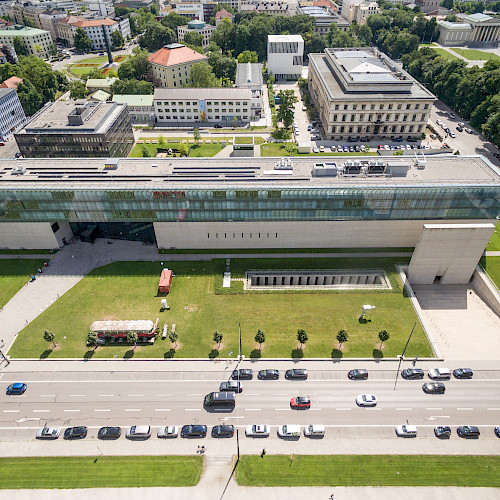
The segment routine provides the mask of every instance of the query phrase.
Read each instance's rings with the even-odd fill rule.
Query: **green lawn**
[[[483,256],[480,262],[482,266],[496,285],[500,290],[500,257],[492,257],[488,256],[488,257]]]
[[[459,455],[455,456],[435,455],[333,455],[324,456],[284,455],[272,456],[268,455],[263,458],[259,456],[242,456],[236,470],[236,481],[242,486],[286,487],[315,486],[420,486],[500,487],[500,456],[479,456]]]
[[[500,222],[498,222],[496,226],[495,230],[486,248],[487,251],[500,251]]]
[[[386,248],[378,247],[374,248],[311,248],[289,249],[273,248],[263,249],[259,248],[249,249],[232,249],[226,252],[226,251],[219,249],[160,249],[159,254],[221,254],[225,253],[234,254],[250,254],[301,253],[349,253],[353,254],[360,253],[410,252],[414,251],[414,247],[384,247]]]
[[[325,152],[304,154],[296,151],[292,153],[288,153],[285,149],[284,143],[268,143],[261,145],[261,156],[264,157],[292,156],[347,156],[351,155],[356,156],[373,156],[378,154],[375,151],[367,153],[340,153],[336,152],[334,153],[329,150],[325,148]]]
[[[194,486],[199,482],[204,458],[197,456],[101,456],[97,457],[36,457],[0,458],[0,468],[3,472],[0,476],[0,489],[62,489],[85,488],[125,488],[158,487],[179,487]]]
[[[0,259],[0,306],[4,306],[18,291],[29,279],[32,274],[36,274],[36,270],[43,265],[43,261],[27,258],[22,260],[14,259]]]
[[[171,291],[167,298],[170,310],[160,312],[160,299],[157,295],[158,280],[162,266],[160,262],[120,262],[94,270],[22,331],[8,354],[14,357],[49,357],[134,357],[151,358],[228,356],[228,351],[238,352],[238,323],[241,323],[243,336],[242,349],[247,357],[393,357],[401,353],[414,323],[418,321],[410,302],[403,294],[391,259],[378,258],[314,259],[231,259],[232,278],[242,277],[246,269],[346,269],[355,268],[386,269],[393,287],[393,291],[311,292],[278,293],[274,292],[243,292],[243,281],[234,281],[230,289],[222,289],[224,261],[164,263],[175,272]],[[140,346],[108,345],[100,347],[95,351],[85,346],[90,324],[95,320],[118,319],[152,319],[160,318],[159,327],[161,332],[164,323],[175,324],[180,341],[175,352],[168,340],[157,339],[154,345]],[[433,353],[418,323],[407,352],[408,356],[426,357]],[[310,338],[302,354],[296,341],[297,328],[305,328]],[[357,321],[363,304],[375,305],[376,309],[364,324]],[[349,339],[340,353],[335,338],[336,334],[342,327],[348,331]],[[53,352],[42,336],[46,329],[54,332],[59,345]],[[253,339],[259,327],[265,331],[267,337],[261,353]],[[387,329],[391,337],[379,351],[378,331]],[[213,343],[213,334],[216,329],[223,334],[222,346]],[[406,257],[396,262],[409,262]]]
[[[142,144],[136,143],[129,155],[129,157],[142,157],[142,145],[146,146],[152,158],[155,157],[158,148],[163,149],[167,148],[178,149],[181,140],[193,140],[192,136],[191,138],[164,138],[164,142],[160,147],[160,144]],[[211,157],[223,149],[223,148],[219,142],[215,144],[212,143],[208,144],[204,143],[204,139],[201,139],[198,146],[195,143],[187,144],[189,148],[189,157]],[[227,138],[221,138],[217,141],[225,140]],[[152,140],[146,138],[140,140]],[[158,140],[156,137],[154,140]]]
[[[459,54],[469,60],[490,60],[488,59],[500,60],[500,57],[493,53],[486,52],[474,49],[465,49],[452,47],[451,49],[455,52]]]
[[[87,73],[88,73],[98,68],[98,65],[91,67],[90,66],[80,67],[73,66],[69,69],[70,73],[80,77]]]
[[[444,49],[436,47],[432,47],[439,55],[446,59],[453,60],[455,60],[460,59],[449,52]]]
[[[26,255],[33,254],[51,254],[51,253],[55,254],[57,250],[45,249],[1,249],[0,254],[19,255],[28,254]]]

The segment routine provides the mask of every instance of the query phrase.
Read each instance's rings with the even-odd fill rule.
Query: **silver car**
[[[177,426],[167,426],[163,427],[160,427],[157,433],[157,437],[160,438],[173,438],[178,436],[179,431],[179,427]]]
[[[146,426],[142,425],[143,426],[133,426],[128,428],[126,432],[126,437],[129,439],[147,439],[151,436],[151,431],[150,426]]]
[[[246,427],[246,429],[245,433],[247,437],[268,437],[270,432],[269,426],[264,424],[258,424],[254,425],[250,425]]]
[[[51,440],[56,439],[59,437],[61,430],[60,428],[55,428],[45,427],[37,430],[36,435],[36,439],[46,439]]]

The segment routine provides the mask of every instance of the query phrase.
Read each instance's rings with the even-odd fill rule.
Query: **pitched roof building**
[[[0,88],[12,88],[17,89],[18,85],[24,81],[21,78],[14,76],[11,77],[5,80],[0,84]]]

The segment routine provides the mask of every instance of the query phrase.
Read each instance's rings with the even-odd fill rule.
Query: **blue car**
[[[23,394],[26,390],[27,389],[27,385],[23,383],[13,383],[7,387],[6,394],[9,395],[19,395]]]

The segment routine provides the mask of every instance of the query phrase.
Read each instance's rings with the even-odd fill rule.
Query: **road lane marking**
[[[288,408],[275,408],[275,411],[287,411],[290,409]]]
[[[340,408],[335,408],[336,411],[348,411],[352,410],[352,408],[348,408],[342,407]]]
[[[108,409],[94,409],[95,412],[109,412],[112,410]]]
[[[500,411],[500,408],[487,408],[487,410],[494,411]]]
[[[3,410],[3,413],[17,413],[21,410]]]
[[[52,410],[48,409],[40,409],[38,410],[33,410],[34,413],[42,413],[49,412]]]
[[[413,409],[411,408],[397,408],[394,410],[399,411],[410,411]]]
[[[458,411],[471,411],[474,409],[472,408],[457,408]]]
[[[112,394],[100,394],[99,397],[114,397],[114,395]]]
[[[56,397],[55,393],[54,395],[40,395],[40,397]]]
[[[443,409],[444,408],[440,408],[436,407],[437,408],[426,408],[426,410],[431,411],[442,411]]]
[[[187,393],[186,396],[202,396],[202,394],[200,393]]]
[[[142,410],[140,409],[126,409],[123,411],[128,412],[139,412]]]
[[[261,409],[259,408],[255,409],[257,408],[245,408],[246,411],[261,411]]]
[[[198,409],[194,408],[196,409],[185,408],[185,411],[201,411],[201,409]]]
[[[85,395],[81,394],[70,394],[69,397],[85,397]]]
[[[66,412],[80,412],[80,410],[78,409],[66,409],[62,411]]]
[[[155,411],[160,412],[167,412],[172,410],[170,409],[168,409],[156,408]]]

